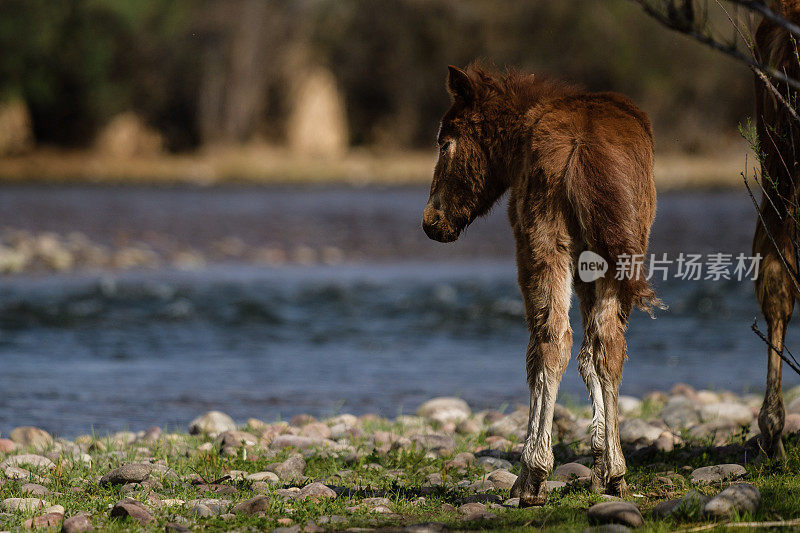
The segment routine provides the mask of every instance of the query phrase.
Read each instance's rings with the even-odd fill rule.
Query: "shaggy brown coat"
[[[585,332],[578,363],[593,402],[593,488],[615,494],[625,493],[625,463],[619,440],[617,406],[618,388],[626,351],[624,332],[633,305],[646,309],[659,304],[642,270],[616,280],[616,266],[626,256],[641,256],[647,252],[649,231],[655,214],[656,197],[653,179],[653,137],[648,117],[624,96],[613,93],[589,93],[572,86],[511,72],[501,76],[472,65],[464,71],[451,66],[447,86],[454,102],[443,118],[438,136],[440,152],[422,225],[428,236],[442,242],[454,241],[465,227],[492,207],[504,192],[509,191],[508,213],[516,241],[519,284],[523,295],[530,335],[526,364],[531,397],[528,433],[523,454],[523,469],[512,492],[520,498],[520,505],[542,505],[546,498],[545,481],[553,465],[551,426],[557,389],[569,358],[572,336],[568,315],[573,285],[579,297]],[[609,271],[598,280],[585,284],[575,273],[578,256],[588,249],[609,261]]]
[[[755,79],[757,126],[760,147],[764,155],[762,170],[765,193],[761,203],[753,244],[753,253],[762,256],[758,278],[755,282],[755,292],[768,326],[768,339],[778,351],[783,351],[785,334],[798,294],[787,267],[796,273],[797,265],[797,252],[793,244],[798,237],[795,222],[797,214],[788,212],[798,201],[797,186],[800,145],[800,128],[796,120],[757,75]],[[781,389],[782,383],[782,361],[776,349],[768,348],[768,364],[766,393],[758,418],[766,453],[781,458],[785,457],[781,436],[784,425],[785,413]],[[800,79],[800,67],[798,63],[796,44],[785,30],[765,19],[760,24],[756,32],[755,47],[760,60],[795,79]],[[795,24],[800,24],[800,0],[782,0],[772,3],[773,9]],[[788,101],[797,102],[797,94],[793,91]]]

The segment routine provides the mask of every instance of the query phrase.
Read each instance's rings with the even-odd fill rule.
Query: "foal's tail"
[[[585,143],[577,143],[570,154],[565,175],[569,200],[572,205],[585,242],[589,248],[607,261],[608,267],[605,277],[614,279],[618,285],[618,297],[626,315],[635,306],[653,317],[654,308],[667,309],[656,295],[648,279],[646,264],[646,256],[649,233],[655,210],[655,191],[652,179],[652,155],[649,161],[628,159],[623,155],[605,153],[601,155]]]
[[[645,269],[643,266],[643,272],[640,279],[627,280],[621,297],[623,306],[628,309],[635,307],[649,314],[651,318],[655,318],[654,313],[654,309],[666,310],[667,306],[656,295],[645,275]]]

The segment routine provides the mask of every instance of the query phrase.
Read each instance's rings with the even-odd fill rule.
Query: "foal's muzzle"
[[[447,220],[441,208],[441,205],[437,195],[432,195],[427,204],[424,211],[422,226],[427,236],[431,239],[445,243],[457,240],[459,233]]]

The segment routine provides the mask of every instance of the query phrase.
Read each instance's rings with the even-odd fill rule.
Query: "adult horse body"
[[[514,73],[496,75],[471,65],[466,71],[451,66],[447,86],[454,102],[442,120],[438,138],[440,153],[422,223],[428,237],[443,242],[453,241],[476,218],[485,214],[505,191],[509,190],[508,214],[516,241],[518,273],[530,335],[525,361],[531,398],[528,431],[522,455],[523,469],[511,493],[520,498],[520,506],[541,505],[546,501],[545,481],[553,465],[551,430],[557,390],[570,356],[572,336],[568,315],[573,285],[579,297],[585,332],[579,355],[579,369],[587,385],[593,405],[592,449],[595,461],[592,473],[592,489],[620,495],[627,491],[624,476],[626,468],[619,440],[617,399],[626,347],[624,332],[633,305],[647,310],[659,304],[641,268],[635,268],[616,279],[615,272],[625,258],[645,255],[657,197],[652,177],[653,155],[652,129],[646,115],[624,97],[613,93],[589,93],[563,84]],[[595,280],[582,281],[576,274],[577,258],[588,249],[609,262],[607,274]]]
[[[785,420],[785,413],[782,392],[782,362],[779,352],[783,352],[785,334],[798,294],[792,272],[797,273],[797,230],[796,207],[798,203],[798,150],[800,146],[800,125],[786,106],[787,101],[798,110],[797,94],[794,90],[787,96],[782,86],[777,83],[786,98],[782,103],[760,77],[755,77],[757,128],[760,147],[763,154],[762,165],[764,191],[753,243],[753,253],[762,255],[760,271],[755,281],[755,292],[768,326],[768,365],[765,397],[758,418],[765,451],[772,456],[783,458],[785,454],[781,438]],[[755,49],[760,60],[795,80],[800,79],[800,64],[798,60],[796,39],[780,26],[765,18],[756,31]],[[800,0],[779,0],[772,2],[772,8],[789,21],[800,25]]]

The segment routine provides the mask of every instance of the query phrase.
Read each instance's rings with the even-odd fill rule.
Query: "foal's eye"
[[[447,152],[450,146],[450,141],[447,141],[443,143],[440,148],[440,153],[444,156]]]

